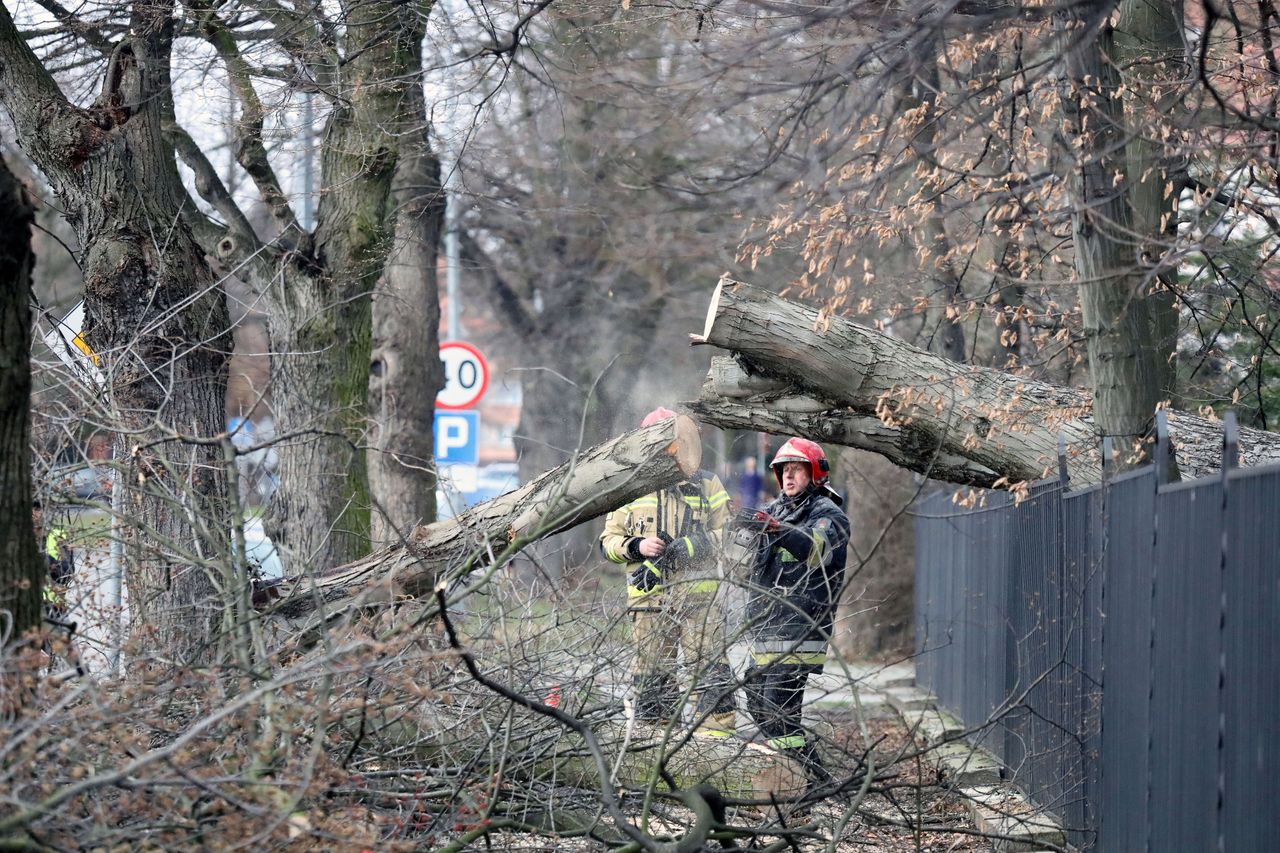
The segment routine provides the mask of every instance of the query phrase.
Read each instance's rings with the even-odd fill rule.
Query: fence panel
[[[1153,468],[1130,472],[1100,487],[1065,494],[1053,483],[1038,484],[1028,501],[1014,507],[1006,496],[990,496],[983,509],[963,510],[948,505],[944,494],[924,503],[917,521],[917,618],[921,681],[971,726],[987,721],[1000,709],[1025,706],[997,720],[986,742],[1012,767],[1015,781],[1040,803],[1058,810],[1075,846],[1110,853],[1180,850],[1258,850],[1275,848],[1270,813],[1280,759],[1280,538],[1280,466],[1232,472],[1225,493],[1218,478],[1157,488]]]
[[[1003,706],[1007,697],[1005,674],[1007,666],[1007,633],[1008,617],[1005,594],[1012,569],[1009,507],[1013,502],[1007,494],[997,499],[988,498],[988,507],[983,511],[973,513],[966,557],[968,601],[967,614],[967,648],[972,651],[969,660],[978,659],[983,670],[981,675],[969,674],[965,681],[966,690],[959,711],[963,719],[974,724],[991,720]]]
[[[1147,850],[1147,792],[1148,766],[1152,572],[1154,564],[1154,520],[1156,487],[1153,469],[1125,476],[1101,489],[1099,497],[1102,506],[1106,621],[1102,629],[1103,693],[1100,776],[1101,801],[1097,804],[1098,850],[1137,851]]]
[[[1006,633],[989,627],[1006,625],[1005,599],[1009,564],[1006,506],[1011,502],[1007,495],[991,494],[988,506],[970,513],[957,512],[944,492],[923,501],[917,515],[917,565],[922,568],[916,586],[917,648],[924,651],[917,665],[917,680],[971,725],[983,724],[1002,705],[1007,695],[1004,684]]]
[[[1225,735],[1221,764],[1224,784],[1220,850],[1235,851],[1276,849],[1277,841],[1270,817],[1275,808],[1276,774],[1280,767],[1280,651],[1280,526],[1277,522],[1277,510],[1280,506],[1280,472],[1240,471],[1228,482],[1223,637],[1224,664],[1222,702]]]
[[[1040,803],[1059,805],[1062,799],[1065,762],[1063,667],[1064,658],[1061,604],[1063,598],[1060,542],[1061,488],[1056,482],[1035,487],[1030,496],[1011,511],[1011,551],[1013,555],[1007,604],[1009,653],[1006,689],[1011,699],[1021,699],[1002,720],[1005,732],[1003,756],[1015,782]]]
[[[1097,488],[1062,496],[1063,616],[1065,667],[1063,682],[1067,716],[1072,722],[1067,731],[1070,742],[1063,774],[1065,788],[1060,813],[1072,844],[1087,846],[1092,842],[1097,819],[1091,807],[1099,796],[1100,771],[1098,761],[1101,745],[1102,630],[1104,577],[1102,558],[1101,491]]]
[[[1162,488],[1157,496],[1154,568],[1150,764],[1151,781],[1150,800],[1151,817],[1150,848],[1154,850],[1213,850],[1217,840],[1217,798],[1218,698],[1221,605],[1221,549],[1222,495],[1220,483],[1210,480]]]

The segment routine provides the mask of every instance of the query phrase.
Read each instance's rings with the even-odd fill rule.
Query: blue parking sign
[[[476,464],[478,460],[479,413],[475,411],[436,411],[434,418],[434,453],[437,464]]]

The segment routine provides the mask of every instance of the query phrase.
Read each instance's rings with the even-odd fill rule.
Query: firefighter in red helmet
[[[700,470],[692,478],[635,500],[609,514],[599,543],[605,558],[627,567],[629,605],[635,655],[632,670],[635,719],[662,725],[680,716],[681,702],[676,674],[678,654],[681,650],[696,693],[696,730],[703,735],[730,736],[735,730],[734,680],[726,652],[723,616],[714,601],[719,584],[719,558],[729,515],[729,496],[716,474]],[[676,416],[676,412],[660,407],[643,417],[642,427]]]
[[[831,488],[827,458],[819,445],[804,438],[789,438],[770,463],[782,494],[762,510],[741,509],[733,519],[739,543],[746,537],[756,547],[747,610],[751,649],[750,662],[744,681],[749,712],[772,747],[797,757],[809,776],[811,785],[820,787],[832,780],[801,723],[803,696],[809,676],[822,671],[844,570],[849,527],[840,496]]]

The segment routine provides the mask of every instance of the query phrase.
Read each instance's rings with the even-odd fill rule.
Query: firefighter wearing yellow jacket
[[[734,733],[734,678],[726,656],[723,615],[713,601],[718,589],[718,561],[729,514],[729,496],[716,474],[700,470],[694,478],[640,498],[609,514],[599,544],[606,559],[627,566],[629,608],[633,623],[634,660],[632,670],[636,719],[662,725],[678,716],[680,691],[675,677],[678,650],[683,650],[685,663],[697,692],[696,714],[697,732],[725,737]],[[676,415],[673,411],[660,407],[644,417],[642,427]]]

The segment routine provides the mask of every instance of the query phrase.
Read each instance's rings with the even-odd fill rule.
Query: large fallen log
[[[579,734],[490,698],[491,707],[506,714],[464,717],[437,705],[417,721],[399,717],[384,725],[375,715],[362,721],[372,735],[414,755],[418,761],[451,765],[496,760],[492,754],[495,740],[501,744],[504,771],[513,778],[541,779],[576,788],[598,789],[602,784],[594,749],[599,751],[613,776],[608,783],[639,789],[652,784],[665,791],[668,787],[659,774],[659,763],[680,790],[706,783],[732,798],[767,800],[770,796],[793,797],[803,792],[806,780],[802,767],[794,759],[763,745],[736,738],[688,735],[641,723],[630,723],[621,717],[590,720],[594,745],[587,744]]]
[[[1089,396],[1082,391],[1023,378],[992,369],[959,364],[871,329],[736,281],[722,280],[713,293],[703,333],[693,337],[694,344],[709,344],[731,351],[745,376],[734,377],[723,361],[714,366],[701,398],[687,407],[710,425],[737,428],[761,428],[879,452],[907,468],[957,482],[989,486],[987,471],[1011,482],[1036,480],[1056,470],[1059,435],[1066,439],[1068,473],[1073,483],[1093,483],[1101,478],[1101,456]],[[1170,430],[1180,472],[1193,478],[1215,472],[1221,463],[1222,424],[1184,412],[1170,412]],[[1251,465],[1280,461],[1280,435],[1259,430],[1240,429],[1241,461]],[[858,418],[873,418],[890,432],[875,430],[853,437],[871,424]],[[797,401],[807,398],[813,411],[797,411]]]
[[[498,556],[598,516],[640,496],[684,479],[696,471],[702,458],[698,426],[685,415],[622,435],[592,448],[516,490],[473,507],[452,519],[417,527],[403,543],[384,548],[360,560],[313,575],[292,579],[276,588],[268,614],[291,639],[294,649],[306,648],[316,640],[320,628],[373,605],[382,605],[403,597],[430,594],[439,583],[460,581],[467,573],[492,563]]]
[[[589,683],[563,685],[563,713],[536,702],[546,691],[547,674],[492,661],[496,649],[458,648],[458,659],[474,665],[478,680],[435,681],[436,688],[450,700],[424,702],[378,672],[368,675],[365,704],[338,724],[376,754],[412,755],[416,764],[439,767],[500,766],[509,778],[550,780],[559,785],[590,790],[616,786],[683,790],[708,783],[729,798],[767,800],[771,797],[794,797],[803,792],[807,781],[800,763],[786,754],[746,739],[689,733],[683,724],[669,729],[634,720],[612,693]],[[856,765],[864,757],[847,755],[836,746],[834,726],[822,718],[809,718],[805,723],[833,774]],[[608,781],[601,778],[602,767],[609,771]]]
[[[988,468],[958,455],[940,451],[927,435],[910,425],[902,427],[890,426],[873,416],[858,414],[849,409],[793,392],[789,383],[748,374],[731,356],[715,356],[700,399],[683,405],[705,421],[723,427],[775,434],[805,436],[821,443],[830,443],[878,453],[899,466],[943,481],[990,488],[1001,476]]]

